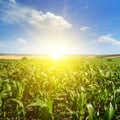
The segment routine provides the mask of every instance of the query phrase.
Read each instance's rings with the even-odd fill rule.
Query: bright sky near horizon
[[[36,53],[43,54],[48,54],[54,51],[61,52],[65,54],[120,54],[120,0],[0,0],[0,53],[23,53],[27,54],[28,53],[32,54]]]

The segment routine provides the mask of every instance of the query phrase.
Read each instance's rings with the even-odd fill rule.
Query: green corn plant
[[[25,118],[26,112],[25,108],[23,104],[20,100],[15,98],[11,98],[11,99],[6,100],[11,102],[7,102],[9,103],[13,104],[11,103],[16,103],[16,107],[14,111],[15,115],[14,117],[19,120],[24,119],[25,120],[26,116]]]
[[[86,93],[82,92],[81,92],[80,96],[80,100],[79,103],[80,101],[79,105],[80,117],[80,119],[78,120],[82,120],[84,117],[85,109],[86,101],[87,103]]]
[[[119,89],[114,89],[113,92],[113,96],[110,97],[112,97],[112,101],[111,101],[113,106],[116,112],[118,109],[117,105],[119,93],[120,91],[117,90]],[[118,93],[118,97],[117,95]]]
[[[103,116],[104,120],[112,120],[112,119],[115,114],[115,110],[111,102],[110,102],[109,106],[106,110],[104,114],[104,118]]]
[[[15,98],[19,99],[20,101],[22,99],[24,90],[24,85],[22,81],[21,82],[17,81],[13,81],[13,90],[16,92],[13,93]]]
[[[94,109],[92,105],[91,104],[87,104],[87,109],[89,114],[87,118],[89,120],[96,120],[96,114]]]
[[[5,112],[6,105],[6,101],[8,98],[9,97],[12,95],[11,89],[11,85],[9,80],[7,79],[5,80],[0,80],[1,82],[1,86],[0,90],[1,88],[0,93],[0,115],[4,120],[6,117],[6,110]]]
[[[68,90],[67,92],[69,93],[68,98],[67,96],[68,102],[65,103],[65,106],[69,112],[69,113],[72,117],[72,119],[80,120],[84,119],[85,107],[87,99],[86,98],[86,93],[85,93],[81,91],[80,92],[76,89],[75,91],[71,91],[70,94]]]
[[[42,120],[54,120],[54,117],[52,111],[53,107],[52,109],[52,102],[53,101],[49,100],[46,102],[40,99],[38,99],[34,102],[29,104],[28,107],[31,106],[32,107],[36,107],[37,106],[38,108],[39,106],[42,111],[43,112],[39,113],[37,114],[42,114],[40,115]],[[38,112],[40,112],[39,110]]]

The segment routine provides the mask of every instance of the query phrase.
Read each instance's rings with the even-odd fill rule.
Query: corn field
[[[47,59],[43,60],[32,60],[28,59],[24,60],[0,60],[0,120],[120,120],[120,59],[116,59],[112,61],[108,61],[105,59],[100,58],[90,59],[84,59],[75,58],[58,61],[50,60]]]

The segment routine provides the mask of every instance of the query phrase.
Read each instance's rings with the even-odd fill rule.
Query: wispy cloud
[[[79,29],[84,32],[84,31],[88,31],[90,28],[86,26],[82,27]]]
[[[10,2],[15,3],[16,3],[16,0],[9,0]]]
[[[113,38],[111,34],[107,34],[109,35],[100,36],[98,40],[98,42],[103,43],[109,43],[113,45],[117,45],[120,46],[120,41],[114,38]]]
[[[36,10],[29,7],[28,7],[21,5],[17,4],[13,4],[9,2],[2,2],[3,6],[4,7],[0,8],[2,12],[2,15],[0,19],[5,22],[11,23],[13,24],[17,23],[18,24],[25,23],[29,25],[35,26],[36,28],[43,29],[64,29],[72,27],[72,24],[71,24],[61,16],[57,15],[54,15],[56,14],[50,12],[44,13],[41,11]],[[10,0],[8,1],[15,2],[15,0],[14,0]]]
[[[17,42],[22,44],[26,43],[26,40],[23,38],[19,38],[18,37]]]

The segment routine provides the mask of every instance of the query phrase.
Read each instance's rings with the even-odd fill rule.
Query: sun
[[[52,57],[57,60],[62,58],[62,54],[57,53],[53,53],[55,54],[52,54]]]
[[[62,50],[55,50],[50,53],[52,58],[56,60],[59,60],[63,58],[64,54]]]

